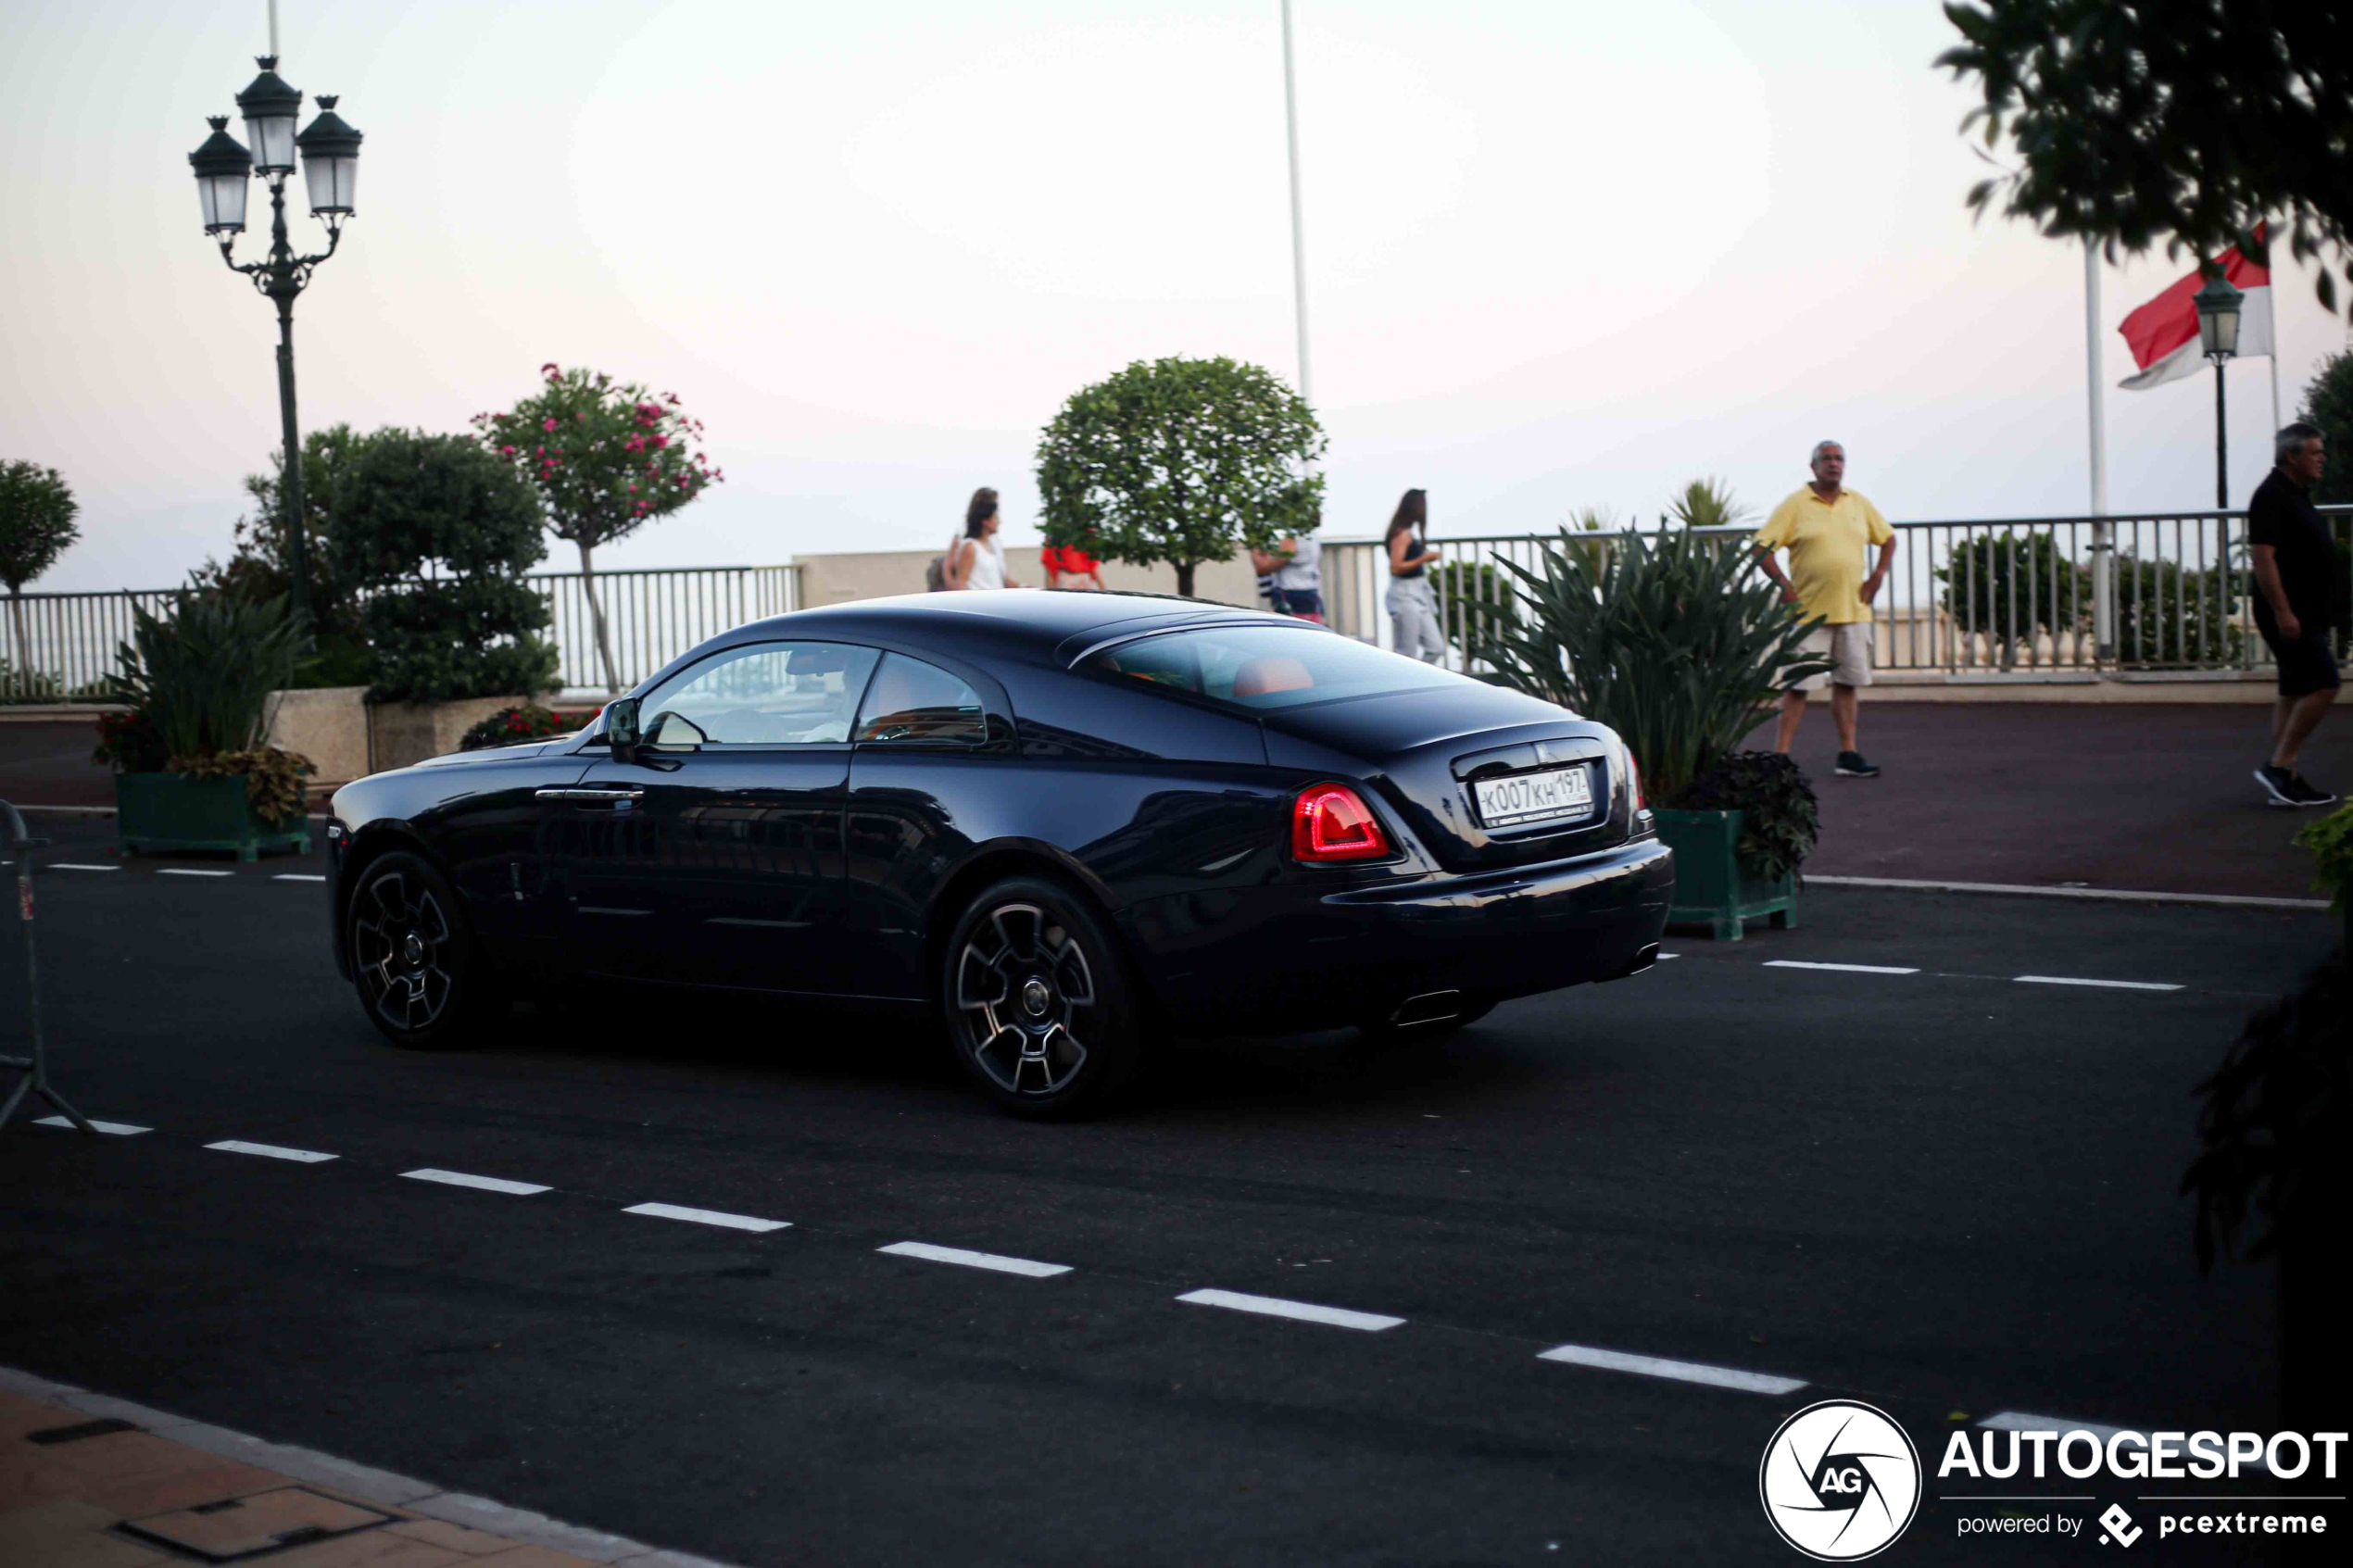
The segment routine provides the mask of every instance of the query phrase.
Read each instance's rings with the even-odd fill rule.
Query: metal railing
[[[1873,606],[1877,663],[1880,670],[1998,676],[2099,671],[2254,672],[2272,666],[2253,621],[2254,583],[2244,512],[2208,512],[1896,523],[1896,558]],[[1453,665],[1465,665],[1482,619],[1507,612],[1519,583],[1504,562],[1541,574],[1543,551],[1562,537],[1555,533],[1433,537],[1442,558],[1428,571]],[[1384,549],[1377,539],[1330,539],[1322,555],[1327,619],[1338,631],[1381,646],[1395,646],[1384,601],[1390,579]],[[2321,508],[2353,563],[2353,506]],[[1702,531],[1737,544],[1755,530],[1743,526]],[[1604,551],[1614,534],[1571,534],[1571,538]]]
[[[800,604],[799,567],[786,566],[619,570],[596,572],[598,598],[604,611],[616,677],[624,690],[704,639],[746,622],[795,610]],[[133,605],[162,614],[170,605],[174,589],[70,594],[30,594],[0,599],[0,703],[103,701],[105,679],[120,669],[118,647],[132,636]],[[603,695],[607,686],[582,573],[547,571],[526,577],[550,608],[551,624],[546,633],[559,651],[559,679],[569,694]]]

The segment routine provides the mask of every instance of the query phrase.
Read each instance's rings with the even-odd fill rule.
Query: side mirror
[[[623,763],[635,762],[641,741],[638,702],[633,698],[620,698],[608,703],[605,711],[606,732],[614,761]]]

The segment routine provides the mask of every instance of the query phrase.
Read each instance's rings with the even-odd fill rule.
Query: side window
[[[850,646],[799,642],[751,645],[717,654],[679,673],[640,701],[641,723],[648,743],[657,748],[708,746],[770,746],[847,742],[860,697],[879,658],[876,650]]]
[[[854,736],[858,742],[915,745],[972,744],[987,740],[986,717],[980,698],[968,684],[940,668],[895,653],[886,654],[867,691]]]

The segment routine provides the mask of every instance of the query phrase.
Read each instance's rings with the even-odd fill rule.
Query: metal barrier
[[[0,1107],[0,1127],[4,1127],[29,1094],[41,1098],[76,1129],[94,1135],[97,1130],[55,1090],[48,1081],[39,989],[31,851],[49,842],[31,835],[17,807],[0,799],[0,819],[6,830],[6,847],[14,862],[20,929],[22,933],[30,1022],[30,1056],[0,1056],[0,1071],[16,1071],[21,1075]]]
[[[799,608],[799,568],[784,566],[603,570],[595,574],[617,680],[623,690],[701,641],[742,623]],[[0,703],[90,701],[103,698],[105,679],[119,670],[118,647],[132,637],[133,605],[159,614],[169,610],[174,589],[27,595],[8,596],[0,624]],[[526,577],[551,609],[550,637],[559,651],[559,679],[567,691],[604,693],[607,683],[583,576],[577,572],[547,572]]]
[[[2249,671],[2270,668],[2270,654],[2254,629],[2252,569],[2244,512],[2212,511],[2124,516],[1896,522],[1896,558],[1873,608],[1878,668],[1886,671],[2003,673],[2113,671]],[[1442,558],[1428,571],[1453,665],[1466,664],[1481,619],[1510,613],[1517,581],[1506,562],[1541,573],[1543,550],[1562,541],[1557,533],[1433,537]],[[1383,599],[1389,580],[1385,552],[1377,539],[1327,539],[1322,558],[1327,622],[1349,635],[1387,647],[1394,641]],[[2321,508],[2353,563],[2353,505]],[[1743,526],[1701,530],[1737,545],[1755,531]],[[1569,538],[1604,552],[1615,534],[1596,532]]]

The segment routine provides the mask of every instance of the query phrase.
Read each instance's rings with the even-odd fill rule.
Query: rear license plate
[[[1481,822],[1491,829],[1589,815],[1594,808],[1590,767],[1582,764],[1570,768],[1477,782],[1473,785]]]

